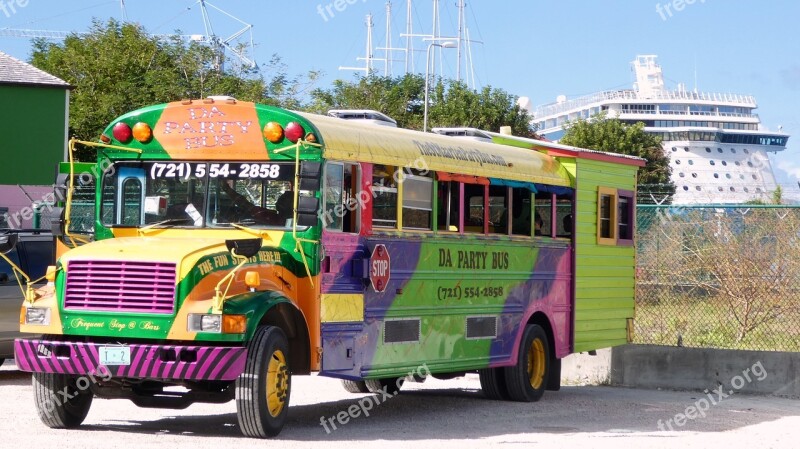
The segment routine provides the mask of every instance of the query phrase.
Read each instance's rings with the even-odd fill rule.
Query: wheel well
[[[278,327],[283,330],[289,341],[289,359],[290,369],[293,374],[309,374],[311,365],[310,342],[308,329],[304,318],[301,312],[289,303],[280,303],[268,311],[262,318],[259,325],[266,325]]]
[[[549,353],[551,360],[556,360],[555,349],[555,342],[554,333],[551,325],[549,320],[546,315],[542,312],[537,312],[529,319],[527,324],[534,324],[538,325],[543,328],[548,338]]]

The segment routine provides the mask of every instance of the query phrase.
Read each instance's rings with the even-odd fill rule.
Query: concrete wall
[[[687,348],[643,345],[629,345],[601,351],[594,357],[584,354],[574,354],[564,359],[562,367],[562,384],[608,384],[627,387],[651,389],[657,388],[700,391],[711,390],[721,391],[725,394],[738,393],[761,394],[800,398],[800,353],[794,353]]]

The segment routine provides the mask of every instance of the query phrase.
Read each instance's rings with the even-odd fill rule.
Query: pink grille
[[[76,310],[109,311],[144,313],[173,314],[175,302],[176,263],[108,261],[70,261],[68,264],[65,299],[65,309]]]

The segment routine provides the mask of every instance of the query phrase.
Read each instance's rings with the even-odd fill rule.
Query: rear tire
[[[352,393],[369,393],[370,391],[367,386],[365,381],[357,381],[345,380],[341,380],[342,385],[347,392]]]
[[[393,396],[399,394],[401,388],[405,381],[405,378],[386,378],[382,379],[369,379],[364,381],[370,393],[379,393],[384,389],[388,394]]]
[[[521,402],[534,402],[541,399],[548,384],[550,363],[549,345],[547,335],[543,328],[537,325],[528,325],[525,330],[520,345],[518,360],[515,365],[505,368],[505,378],[510,400]]]
[[[5,359],[1,358],[0,359],[0,366],[2,366],[5,361]]]
[[[509,393],[506,385],[504,368],[487,368],[479,370],[479,376],[481,387],[485,396],[492,400],[509,400]]]
[[[38,415],[43,423],[53,429],[68,429],[75,428],[81,425],[87,416],[93,400],[93,394],[88,388],[80,389],[77,384],[78,377],[61,374],[45,373],[33,373],[32,382],[34,393],[34,399]]]
[[[288,342],[284,333],[279,327],[263,326],[257,329],[253,338],[247,345],[248,352],[245,370],[235,382],[235,394],[237,409],[237,417],[242,433],[246,436],[256,438],[265,438],[278,435],[287,420],[291,387],[291,375],[289,371]]]

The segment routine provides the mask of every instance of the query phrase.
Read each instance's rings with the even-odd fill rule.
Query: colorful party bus
[[[642,159],[508,137],[496,143],[450,137],[297,112],[220,97],[151,106],[128,113],[111,123],[97,144],[94,238],[65,252],[48,272],[46,286],[28,295],[21,311],[21,331],[44,336],[15,342],[18,368],[33,373],[34,399],[41,420],[51,428],[72,428],[82,424],[94,398],[127,399],[142,407],[183,408],[194,402],[222,403],[235,400],[239,425],[244,435],[261,438],[277,435],[286,422],[293,376],[314,373],[340,379],[349,392],[397,394],[404,381],[422,381],[427,377],[449,379],[475,372],[488,399],[531,402],[560,387],[561,359],[570,354],[623,344],[630,341],[634,306],[634,225],[636,178]],[[76,242],[67,217],[61,228],[64,242]],[[67,176],[70,193],[77,176]]]

